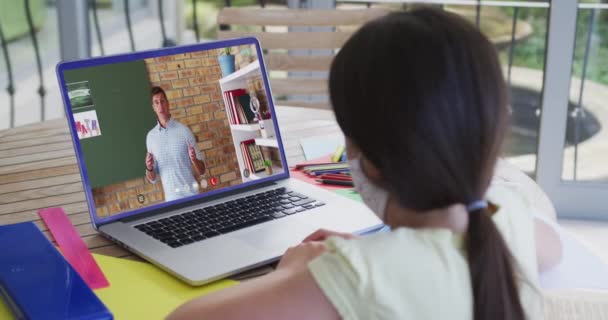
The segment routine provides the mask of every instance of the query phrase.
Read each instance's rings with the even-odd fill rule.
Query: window
[[[608,143],[604,136],[606,129],[603,124],[608,118],[603,110],[607,107],[608,93],[603,79],[606,60],[605,55],[606,17],[602,10],[608,8],[605,3],[593,2],[560,1],[551,3],[547,56],[546,61],[545,90],[543,96],[543,111],[541,119],[537,173],[537,180],[553,201],[561,217],[601,219],[608,219],[605,199],[608,197],[608,187],[603,160],[608,154],[601,146]]]

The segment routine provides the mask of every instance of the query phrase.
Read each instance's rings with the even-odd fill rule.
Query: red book
[[[249,153],[247,149],[247,142],[252,140],[248,140],[246,141],[242,141],[241,143],[241,147],[244,161],[249,171],[253,173],[253,166]]]
[[[321,179],[337,180],[346,181],[353,181],[351,176],[344,174],[323,174],[319,176],[316,178]]]
[[[238,115],[239,115],[237,107],[236,102],[239,96],[241,96],[247,94],[247,91],[244,89],[236,89],[232,90],[229,90],[225,92],[228,94],[228,98],[232,113],[232,117],[234,121],[235,124],[239,124],[244,123],[239,119]]]

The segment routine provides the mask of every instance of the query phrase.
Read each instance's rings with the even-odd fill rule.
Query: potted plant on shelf
[[[228,47],[224,49],[224,54],[219,56],[218,55],[218,60],[220,67],[222,75],[222,77],[226,77],[227,76],[235,71],[235,56],[231,54],[231,49],[232,48]]]
[[[265,159],[267,160],[264,160],[265,169],[267,174],[270,175],[273,173],[272,166],[272,161],[269,159]]]

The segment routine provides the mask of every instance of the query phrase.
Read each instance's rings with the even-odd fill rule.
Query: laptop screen
[[[288,177],[286,164],[259,46],[254,38],[220,41],[220,42],[64,63],[59,66],[58,75],[62,86],[67,115],[69,119],[88,202],[93,220],[98,223],[215,194],[264,181]]]

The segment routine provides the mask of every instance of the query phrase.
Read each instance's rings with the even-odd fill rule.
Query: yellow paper
[[[234,285],[239,282],[228,280],[222,280],[200,287],[191,287],[151,264],[100,255],[92,254],[103,271],[110,284],[108,288],[100,289],[94,291],[113,314],[115,319],[164,319],[170,312],[183,303],[193,298]],[[0,298],[0,319],[14,319],[3,302]]]
[[[0,319],[3,320],[10,320],[15,319],[9,311],[8,308],[5,303],[2,297],[0,297]]]

